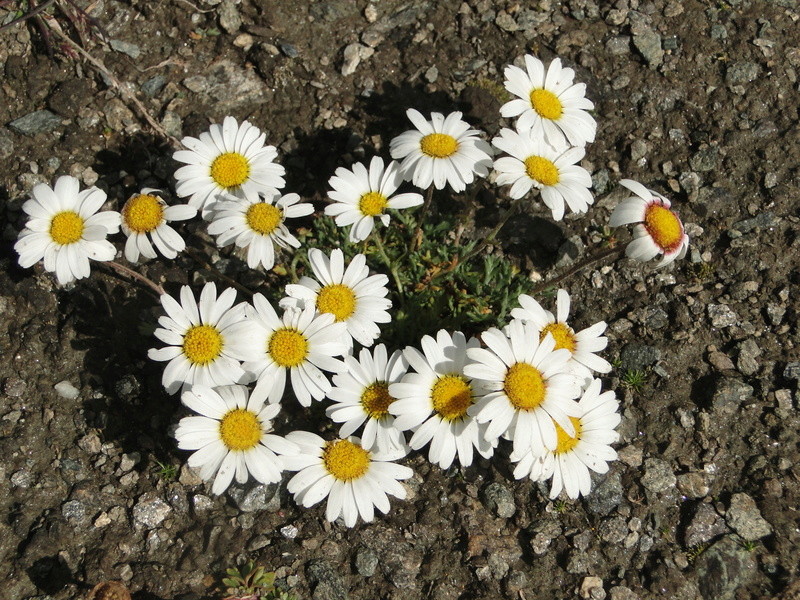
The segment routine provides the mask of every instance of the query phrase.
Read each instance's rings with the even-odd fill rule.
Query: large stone
[[[732,495],[729,508],[726,514],[726,520],[731,527],[744,539],[750,541],[754,541],[772,534],[772,527],[762,516],[754,500],[748,495],[744,493],[737,493]]]
[[[736,412],[741,404],[753,395],[754,388],[740,379],[726,377],[719,380],[712,398],[712,407],[715,412],[730,414]]]
[[[660,459],[654,458],[649,458],[645,460],[645,473],[641,481],[645,488],[654,493],[662,493],[674,487],[676,483],[676,477],[673,472],[668,463]]]
[[[729,532],[728,528],[723,519],[714,509],[709,503],[703,503],[698,506],[692,519],[684,532],[685,547],[690,547],[709,542],[716,538]]]
[[[48,110],[43,109],[29,113],[13,121],[8,124],[9,128],[22,134],[32,136],[40,133],[51,132],[58,128],[61,124],[61,118]]]
[[[747,584],[757,572],[757,564],[755,555],[745,549],[736,541],[730,537],[725,537],[714,544],[699,556],[694,562],[700,590],[705,600],[732,600],[735,596],[736,590]]]
[[[484,504],[490,512],[501,518],[510,518],[516,513],[516,507],[513,494],[507,487],[500,483],[494,482],[485,487],[482,494]]]
[[[339,573],[340,569],[335,569],[326,559],[316,559],[308,562],[306,569],[306,574],[313,590],[312,595],[313,600],[347,600],[348,596],[347,589]]]

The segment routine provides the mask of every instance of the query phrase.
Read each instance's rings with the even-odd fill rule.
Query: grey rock
[[[524,571],[513,569],[509,574],[505,582],[505,587],[507,595],[515,598],[519,593],[527,588],[529,584],[529,579]]]
[[[757,342],[752,338],[748,338],[739,344],[739,354],[737,360],[737,367],[739,371],[745,375],[752,375],[756,373],[760,367],[757,358],[761,355],[761,350]]]
[[[679,491],[688,498],[696,499],[706,497],[710,489],[707,484],[703,473],[685,473],[677,476],[677,486]]]
[[[724,377],[717,382],[716,388],[712,398],[712,406],[714,411],[731,414],[736,411],[743,402],[752,396],[754,391],[753,387],[742,380],[738,378],[730,377]]]
[[[173,510],[171,506],[161,499],[150,494],[143,494],[133,509],[133,522],[136,529],[152,529],[159,526]]]
[[[659,306],[650,306],[645,309],[641,320],[651,329],[657,330],[666,327],[670,322],[669,316],[664,309]]]
[[[771,303],[767,303],[765,311],[769,320],[771,324],[776,326],[780,325],[787,310],[785,306],[779,304]]]
[[[719,149],[715,146],[708,146],[701,149],[692,156],[689,161],[691,168],[697,172],[708,172],[713,170],[717,167],[719,159]]]
[[[516,513],[516,507],[513,494],[506,486],[498,482],[494,482],[485,487],[482,494],[483,503],[489,511],[501,518],[510,518]]]
[[[299,532],[298,528],[295,526],[290,524],[280,528],[280,534],[287,539],[295,539]]]
[[[724,520],[716,511],[711,504],[705,503],[701,503],[695,512],[684,533],[684,546],[690,547],[706,543],[716,538],[729,532]]]
[[[155,75],[143,83],[141,87],[142,92],[149,97],[153,97],[157,96],[167,83],[167,79],[161,75]]]
[[[309,12],[315,19],[327,22],[332,22],[346,17],[350,15],[347,4],[334,1],[319,1],[311,4]]]
[[[112,98],[103,108],[107,124],[114,131],[120,132],[125,130],[128,126],[137,125],[137,119],[133,112],[129,109],[121,99],[117,98]]]
[[[567,572],[571,574],[585,574],[590,572],[594,569],[594,565],[598,564],[598,560],[601,560],[597,551],[593,550],[588,551],[574,550],[570,552],[570,554],[566,568]]]
[[[735,366],[732,360],[725,354],[718,351],[710,353],[708,357],[709,363],[718,371],[723,371],[734,370]]]
[[[704,552],[696,559],[694,564],[700,591],[703,598],[718,600],[733,600],[736,590],[747,584],[757,574],[757,564],[755,555],[745,550],[732,537],[725,537],[714,544]]]
[[[606,193],[611,186],[610,179],[610,174],[608,170],[604,168],[599,170],[592,175],[592,187],[597,195],[601,195]]]
[[[287,41],[283,40],[278,40],[278,46],[281,52],[286,56],[291,59],[296,58],[300,55],[299,51],[295,45]]]
[[[129,471],[137,464],[141,461],[141,454],[138,452],[130,452],[122,455],[120,463],[120,470],[124,473]]]
[[[614,544],[622,542],[628,533],[628,525],[624,517],[615,517],[603,520],[599,527],[598,531],[600,538],[607,542]]]
[[[791,390],[787,389],[779,389],[774,391],[777,404],[777,413],[779,417],[786,418],[792,415],[794,409]]]
[[[623,586],[613,586],[609,591],[609,596],[610,600],[640,600],[640,596],[635,593],[634,591],[627,587]]]
[[[761,69],[759,65],[755,63],[747,61],[738,61],[729,65],[726,72],[726,82],[730,85],[740,85],[754,81],[758,76]]]
[[[308,562],[306,568],[306,575],[313,590],[312,595],[313,600],[345,600],[348,598],[347,589],[339,573],[339,569],[335,569],[326,559],[315,559]]]
[[[662,47],[661,36],[647,24],[640,21],[632,25],[633,40],[633,44],[645,59],[651,68],[655,68],[660,65],[663,59],[664,52]]]
[[[201,513],[210,510],[214,507],[214,501],[209,497],[205,495],[201,494],[194,494],[191,499],[193,509],[195,513]]]
[[[731,527],[744,539],[750,541],[754,541],[772,534],[772,527],[762,516],[754,500],[748,495],[744,493],[737,493],[732,495],[729,508],[726,514],[726,520]]]
[[[603,581],[601,578],[594,576],[584,577],[580,587],[580,595],[582,598],[596,600],[604,600],[606,597],[606,593],[603,587]]]
[[[673,35],[665,38],[662,41],[662,47],[665,51],[674,50],[678,49],[681,45],[678,37]]]
[[[789,362],[784,369],[783,373],[783,377],[791,380],[800,381],[800,362]]]
[[[134,59],[138,59],[141,54],[141,50],[138,45],[120,40],[116,39],[112,39],[109,43],[110,45],[115,51],[123,53]]]
[[[64,503],[62,506],[62,515],[72,524],[77,526],[85,524],[88,518],[86,505],[82,502],[78,500],[72,500]]]
[[[374,49],[357,43],[353,43],[345,47],[343,54],[343,61],[341,71],[342,75],[347,76],[353,74],[361,60],[368,58],[374,53]]]
[[[55,130],[61,126],[62,119],[60,117],[46,109],[42,109],[27,114],[9,123],[8,127],[15,131],[24,135],[32,136],[41,133],[50,132]]]
[[[495,20],[495,24],[500,28],[508,32],[514,32],[519,30],[519,26],[511,15],[504,11],[500,11]]]
[[[58,383],[54,386],[54,388],[57,394],[64,399],[73,400],[78,398],[80,394],[79,390],[71,383],[65,380]]]
[[[10,157],[14,152],[14,144],[12,135],[5,127],[0,127],[0,160]]]
[[[653,365],[659,361],[661,357],[661,353],[658,348],[637,342],[633,342],[626,345],[620,353],[620,359],[623,369],[634,370],[641,370]]]
[[[27,388],[27,384],[23,378],[12,376],[6,379],[3,385],[3,393],[10,398],[17,398],[22,396],[25,392]],[[0,137],[2,134],[2,130],[0,130]]]
[[[218,12],[219,23],[223,30],[230,34],[237,32],[240,28],[242,24],[242,18],[233,0],[223,0],[219,7]]]
[[[724,25],[720,23],[715,23],[711,25],[710,34],[712,39],[727,39],[727,31]]]
[[[361,40],[365,45],[373,48],[377,46],[381,42],[385,39],[385,35],[381,32],[370,28],[363,32],[361,36]]]
[[[649,458],[644,461],[645,473],[641,481],[643,486],[650,491],[656,493],[662,493],[674,487],[677,480],[668,463],[658,458]]]
[[[378,564],[378,556],[371,549],[362,546],[357,551],[355,559],[355,566],[358,573],[365,577],[371,577],[376,571]]]
[[[554,539],[561,535],[562,531],[562,526],[556,521],[550,520],[540,522],[531,529],[531,548],[536,555],[541,555],[545,553]]]
[[[271,544],[271,540],[269,536],[264,534],[257,534],[248,542],[247,547],[248,552],[255,552],[270,545]]]
[[[382,563],[385,576],[396,587],[402,589],[411,589],[416,587],[418,577],[422,563],[422,557],[421,552],[410,546],[411,545],[405,545],[394,546],[387,550],[382,557]]]
[[[579,235],[574,235],[565,240],[558,249],[558,253],[555,265],[557,269],[570,265],[581,256],[585,248],[583,241]]]
[[[739,317],[729,306],[722,304],[708,304],[707,308],[707,312],[713,327],[720,328],[729,327],[735,325],[739,322]]]
[[[628,54],[631,40],[630,36],[614,36],[606,41],[605,46],[607,52],[612,55],[619,55]]]
[[[778,222],[778,219],[774,213],[769,211],[765,211],[752,218],[742,220],[733,224],[732,229],[744,234],[752,231],[758,228],[762,229],[769,228],[776,226]]]
[[[233,486],[229,489],[228,494],[234,501],[241,512],[252,512],[264,510],[270,512],[274,512],[280,509],[280,501],[279,486],[276,484],[259,484],[252,487],[245,487]]]
[[[631,160],[635,162],[640,160],[644,158],[648,155],[649,149],[648,143],[644,140],[640,139],[636,139],[631,143],[630,150],[631,156]]]
[[[594,514],[603,516],[608,514],[623,503],[623,490],[620,473],[616,472],[611,472],[602,478],[585,499],[585,504],[588,510]]]

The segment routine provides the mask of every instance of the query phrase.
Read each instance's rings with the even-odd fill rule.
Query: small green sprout
[[[225,593],[230,594],[223,600],[297,600],[293,594],[274,587],[275,573],[266,571],[264,567],[256,566],[253,561],[249,561],[240,568],[236,567],[226,569],[227,576],[222,579],[222,584],[227,588]]]
[[[627,388],[635,392],[640,392],[643,387],[647,377],[647,373],[645,371],[636,369],[627,369],[621,379],[622,384]]]
[[[748,552],[752,552],[756,549],[758,545],[758,541],[751,540],[740,539],[739,544],[741,548]]]
[[[701,543],[692,546],[685,551],[686,560],[691,564],[709,547],[709,543]]]
[[[553,502],[553,511],[559,514],[563,514],[567,512],[570,508],[570,504],[564,500],[558,499]]]
[[[158,477],[163,480],[168,482],[176,479],[178,472],[178,468],[174,465],[156,460],[156,468],[155,472]]]

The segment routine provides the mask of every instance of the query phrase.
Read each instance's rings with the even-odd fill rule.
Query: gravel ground
[[[87,34],[83,47],[108,67],[119,86],[81,57],[49,56],[36,27],[16,26],[0,33],[0,142],[3,251],[0,257],[0,475],[4,483],[0,496],[0,597],[14,599],[80,598],[99,580],[122,579],[138,599],[208,598],[223,569],[250,558],[274,571],[281,584],[313,600],[536,598],[797,599],[800,477],[798,424],[798,205],[800,178],[800,13],[794,0],[560,2],[344,0],[287,3],[270,0],[76,1],[97,18],[112,40],[108,46]],[[605,356],[618,367],[604,381],[622,400],[619,459],[584,500],[550,502],[545,486],[514,480],[504,459],[442,471],[414,453],[405,462],[415,470],[406,502],[394,502],[389,516],[351,530],[324,521],[324,509],[299,510],[282,486],[246,486],[217,497],[187,467],[169,432],[184,412],[160,387],[161,366],[145,359],[158,310],[151,295],[100,269],[67,291],[40,269],[20,270],[11,246],[24,222],[21,206],[33,185],[67,173],[107,191],[112,209],[140,186],[170,188],[175,167],[168,141],[155,135],[127,96],[134,95],[171,136],[196,135],[229,114],[262,127],[287,169],[287,189],[320,202],[335,168],[387,150],[390,139],[407,128],[404,109],[463,111],[475,125],[495,135],[503,67],[528,52],[573,66],[595,104],[599,133],[583,164],[592,174],[597,202],[587,215],[553,224],[535,207],[501,234],[503,249],[527,271],[544,276],[591,251],[589,227],[602,228],[620,194],[610,194],[620,178],[633,178],[672,197],[693,240],[687,259],[661,271],[620,259],[567,280],[579,326],[606,319],[610,344]],[[205,276],[189,258],[152,261],[143,270],[173,291],[186,282],[198,288]],[[251,284],[240,261],[216,252],[210,258],[217,268]],[[632,369],[647,373],[642,386],[625,386],[622,376]],[[477,220],[472,235],[480,235],[488,223]]]

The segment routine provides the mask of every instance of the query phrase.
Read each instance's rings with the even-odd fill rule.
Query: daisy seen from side
[[[124,250],[125,258],[132,263],[138,263],[141,256],[147,259],[157,258],[157,254],[153,246],[166,258],[173,259],[185,249],[185,240],[167,223],[190,219],[197,214],[197,209],[189,205],[180,205],[168,206],[161,196],[161,190],[149,188],[143,188],[140,193],[132,195],[126,202],[121,211],[121,229],[128,238]]]
[[[212,493],[219,495],[227,489],[234,477],[239,484],[245,483],[249,476],[264,484],[280,482],[283,465],[279,455],[300,452],[297,446],[272,433],[271,422],[280,410],[280,405],[264,405],[262,401],[248,397],[247,388],[239,385],[223,386],[214,389],[201,385],[196,385],[182,395],[182,402],[198,415],[182,418],[175,432],[179,449],[194,451],[188,460],[189,467],[198,468],[200,477],[207,481],[214,479]]]
[[[346,356],[344,360],[347,370],[333,377],[334,386],[327,396],[335,403],[326,409],[326,415],[335,422],[342,424],[339,430],[340,437],[347,438],[363,426],[361,437],[361,444],[365,449],[386,452],[406,451],[407,447],[404,435],[394,424],[395,417],[389,412],[389,408],[396,399],[389,392],[389,385],[399,382],[408,369],[408,364],[401,351],[396,351],[389,357],[384,344],[377,344],[373,350],[364,347],[360,352],[358,360],[353,356]]]
[[[89,260],[110,261],[115,257],[116,249],[105,237],[118,231],[120,226],[120,213],[113,211],[98,211],[106,200],[106,193],[95,187],[81,191],[79,181],[72,176],[62,176],[57,179],[53,188],[43,183],[38,184],[32,189],[31,198],[24,202],[22,209],[29,217],[14,247],[19,256],[19,265],[27,269],[43,259],[45,271],[55,273],[58,283],[62,285],[90,276]]]
[[[517,125],[519,129],[531,129],[535,138],[543,137],[551,143],[566,140],[570,145],[581,147],[594,141],[597,127],[596,121],[587,111],[594,109],[593,103],[585,97],[586,85],[582,83],[573,83],[575,73],[573,69],[563,67],[559,58],[554,59],[545,70],[544,62],[533,56],[527,54],[524,58],[526,69],[522,69],[512,65],[507,66],[504,73],[506,78],[505,85],[506,89],[518,97],[501,106],[501,116],[506,117],[518,117]]]
[[[326,518],[329,522],[334,522],[342,515],[345,526],[353,527],[360,516],[365,523],[374,520],[375,508],[386,515],[390,508],[389,495],[405,500],[407,490],[398,482],[414,476],[411,468],[391,462],[402,457],[403,453],[383,453],[364,449],[357,437],[327,441],[311,432],[295,431],[287,434],[286,439],[300,447],[300,453],[282,456],[286,470],[298,471],[287,483],[287,490],[293,494],[296,502],[306,508],[315,505],[327,497]]]
[[[448,183],[455,192],[461,192],[474,180],[475,176],[483,177],[487,175],[492,164],[492,150],[490,145],[479,137],[480,132],[470,128],[469,124],[462,120],[462,112],[453,112],[446,116],[438,112],[431,113],[431,121],[427,121],[422,114],[413,109],[408,109],[406,113],[416,129],[407,131],[391,140],[390,151],[393,159],[402,160],[400,168],[405,179],[411,181],[416,186],[424,189],[433,184],[436,189],[443,189]]]
[[[494,146],[510,155],[498,158],[494,163],[494,169],[499,173],[495,182],[499,185],[511,185],[509,196],[515,199],[524,197],[533,188],[538,189],[545,205],[550,209],[555,220],[562,220],[566,206],[574,213],[584,213],[595,200],[589,190],[592,184],[591,176],[588,171],[577,164],[586,154],[583,147],[569,147],[561,140],[549,143],[542,138],[533,136],[531,131],[523,129],[516,131],[505,128],[492,142]]]
[[[428,459],[443,469],[449,468],[456,458],[462,466],[471,466],[475,450],[486,459],[493,454],[497,441],[486,439],[484,426],[480,425],[468,412],[477,400],[480,391],[475,389],[475,384],[466,373],[469,349],[476,349],[480,342],[475,338],[467,339],[462,332],[449,333],[441,329],[435,337],[425,336],[421,339],[422,352],[413,347],[405,348],[404,355],[414,371],[409,371],[399,382],[389,385],[389,393],[398,400],[389,405],[389,412],[395,416],[395,427],[403,431],[410,430],[414,432],[409,442],[410,447],[417,450],[429,444]]]
[[[575,432],[570,418],[579,414],[575,399],[580,391],[578,379],[567,365],[571,354],[566,349],[556,350],[553,335],[547,335],[540,343],[539,332],[534,325],[514,320],[502,331],[492,327],[481,335],[487,348],[471,348],[466,352],[473,362],[465,367],[465,374],[481,383],[486,392],[469,411],[478,422],[488,424],[484,435],[489,441],[504,436],[512,440],[515,452],[522,453],[528,448],[541,455],[547,449],[555,449],[557,442],[556,423],[571,434]]]
[[[247,263],[250,268],[254,269],[261,265],[267,270],[272,269],[275,264],[275,245],[284,248],[300,248],[300,242],[286,227],[286,220],[311,215],[314,210],[312,204],[300,202],[300,195],[292,193],[283,196],[247,190],[239,197],[224,193],[220,200],[211,206],[208,234],[216,236],[217,245],[223,247],[233,243],[238,247],[247,249]]]
[[[422,195],[415,193],[405,193],[394,195],[403,180],[399,163],[392,161],[385,169],[383,160],[377,156],[372,158],[368,170],[363,163],[356,163],[351,170],[340,167],[329,181],[332,191],[328,191],[328,197],[335,202],[325,207],[325,214],[334,218],[337,225],[341,227],[350,225],[349,240],[355,242],[366,240],[372,231],[376,220],[381,222],[384,227],[389,226],[390,216],[386,209],[402,209],[417,206],[423,203]]]
[[[570,296],[566,290],[558,289],[556,300],[556,314],[546,310],[530,296],[523,294],[518,299],[520,306],[512,310],[510,317],[534,324],[537,329],[540,343],[548,333],[555,339],[555,350],[567,349],[571,356],[569,364],[577,375],[584,379],[591,378],[592,372],[605,373],[611,371],[611,363],[596,354],[605,349],[608,343],[608,338],[602,335],[607,327],[605,322],[601,321],[577,333],[567,322],[570,310]]]
[[[168,361],[162,377],[162,383],[168,393],[174,395],[181,387],[185,392],[194,385],[213,387],[247,382],[247,376],[240,364],[231,354],[231,344],[233,337],[233,326],[245,318],[245,302],[233,307],[237,292],[232,288],[228,288],[217,297],[215,283],[206,283],[197,302],[189,286],[181,287],[179,302],[167,294],[161,295],[161,304],[167,314],[159,318],[158,322],[161,327],[155,330],[154,335],[168,346],[148,350],[148,358],[158,361]]]
[[[337,373],[344,370],[344,363],[336,357],[344,355],[348,349],[345,340],[347,333],[345,323],[336,323],[332,314],[317,314],[314,306],[310,305],[303,309],[287,308],[281,318],[262,294],[254,294],[253,305],[248,305],[246,319],[233,327],[232,354],[243,361],[244,368],[257,382],[251,396],[259,400],[266,399],[271,403],[278,403],[282,400],[288,376],[294,394],[302,406],[310,406],[312,400],[322,400],[331,389],[331,384],[323,371]]]
[[[609,224],[613,227],[635,223],[633,239],[626,248],[626,255],[634,260],[645,262],[661,254],[662,258],[657,266],[662,267],[685,256],[689,245],[689,238],[679,217],[671,208],[671,202],[660,194],[633,180],[624,179],[619,183],[636,195],[619,202],[611,215]]]
[[[204,219],[208,216],[210,208],[223,192],[239,195],[244,192],[274,194],[285,185],[283,166],[274,162],[277,152],[274,146],[265,145],[266,135],[248,122],[238,124],[235,118],[226,115],[222,124],[212,124],[207,132],[200,133],[199,138],[183,137],[182,144],[189,149],[176,151],[173,155],[174,160],[185,164],[176,171],[176,193],[181,197],[189,197],[189,204],[201,211]]]
[[[570,435],[556,423],[557,441],[555,448],[540,456],[529,450],[522,454],[511,453],[511,461],[517,463],[513,475],[518,479],[528,476],[534,481],[545,481],[553,477],[549,497],[556,499],[563,489],[572,500],[591,492],[590,470],[602,474],[608,471],[608,462],[617,459],[617,452],[610,446],[620,438],[615,430],[621,419],[618,410],[619,403],[612,390],[601,393],[601,381],[595,378],[587,388],[579,402],[580,415],[570,418],[575,434]]]
[[[287,284],[286,289],[287,298],[281,301],[281,306],[314,306],[319,313],[332,315],[337,323],[343,323],[349,336],[363,346],[371,346],[380,334],[379,323],[387,323],[392,320],[388,310],[392,305],[387,289],[388,277],[382,274],[369,275],[365,254],[356,254],[349,264],[345,265],[343,251],[337,248],[328,256],[320,249],[309,249],[308,254],[309,263],[317,280],[303,276],[297,284]]]

